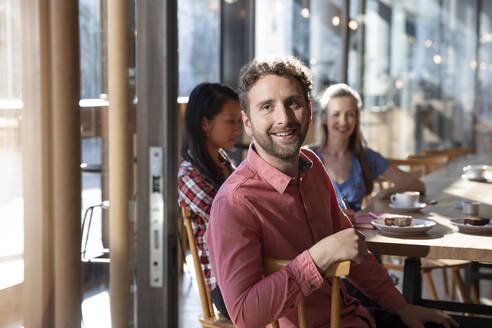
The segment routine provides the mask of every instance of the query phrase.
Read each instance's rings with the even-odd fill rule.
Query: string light
[[[396,78],[394,84],[395,84],[395,88],[398,89],[403,89],[404,85],[404,82],[402,78]]]
[[[358,26],[358,22],[356,20],[352,19],[351,19],[348,24],[348,27],[352,30],[354,31],[357,30]]]
[[[438,65],[442,63],[442,58],[439,54],[435,54],[437,55],[434,55],[433,59],[434,63]]]
[[[308,17],[309,19],[310,13],[310,12],[308,8],[303,8],[301,11],[301,13],[302,17],[307,19]]]
[[[429,39],[425,41],[425,46],[429,48],[432,46],[432,40]]]
[[[332,25],[335,26],[339,26],[340,22],[340,17],[338,16],[333,16],[332,21]]]
[[[217,2],[213,1],[211,2],[210,2],[208,6],[210,10],[215,11],[216,11],[218,10],[218,6]]]

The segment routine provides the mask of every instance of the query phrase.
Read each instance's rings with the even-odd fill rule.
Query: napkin
[[[355,219],[354,226],[355,228],[364,229],[377,229],[370,222],[374,219],[384,218],[384,216],[392,213],[386,212],[369,212],[369,213],[357,215],[354,219]]]

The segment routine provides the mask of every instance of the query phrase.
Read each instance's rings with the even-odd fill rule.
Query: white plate
[[[396,209],[402,211],[410,212],[414,211],[418,211],[426,207],[428,205],[425,203],[418,203],[416,206],[412,207],[404,207],[391,203],[389,203],[389,207],[393,209]]]
[[[492,182],[492,178],[490,174],[486,174],[481,178],[475,178],[469,177],[465,174],[462,174],[461,177],[462,179],[471,181],[482,182]]]
[[[453,225],[457,226],[459,232],[465,233],[476,234],[492,234],[492,225],[489,221],[489,224],[481,226],[477,226],[466,224],[463,223],[463,219],[454,219],[450,220]]]
[[[385,233],[399,235],[408,235],[421,234],[431,229],[431,228],[437,224],[433,221],[425,219],[413,219],[411,225],[402,227],[394,226],[388,226],[384,224],[384,218],[376,219],[370,221],[374,226],[382,232]]]

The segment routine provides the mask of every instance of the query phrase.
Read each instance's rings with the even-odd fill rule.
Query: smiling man
[[[311,84],[308,69],[292,56],[265,60],[255,60],[241,69],[239,82],[242,117],[246,133],[252,138],[248,156],[221,187],[212,206],[211,217],[206,235],[212,267],[223,295],[229,314],[237,327],[263,327],[275,319],[280,319],[280,327],[297,327],[297,304],[305,298],[309,327],[330,327],[331,283],[320,275],[333,263],[342,260],[352,260],[352,265],[348,280],[388,310],[381,321],[389,327],[423,327],[423,323],[432,321],[441,323],[445,327],[450,327],[456,323],[442,312],[409,305],[393,285],[385,270],[366,249],[363,236],[355,230],[338,205],[333,187],[325,170],[315,154],[301,147],[311,121],[311,109],[309,99]],[[379,321],[355,299],[348,295],[342,283],[341,327],[370,327],[381,326]],[[264,279],[262,275],[262,258],[291,260],[290,265]]]

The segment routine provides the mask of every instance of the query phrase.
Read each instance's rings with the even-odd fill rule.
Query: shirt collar
[[[288,185],[295,182],[296,179],[282,172],[265,161],[255,150],[253,142],[251,142],[248,152],[247,160],[249,165],[251,166],[264,181],[268,183],[280,193],[284,193]],[[303,152],[301,148],[299,159],[299,180],[302,180],[305,175],[310,169],[312,167],[313,163]]]

